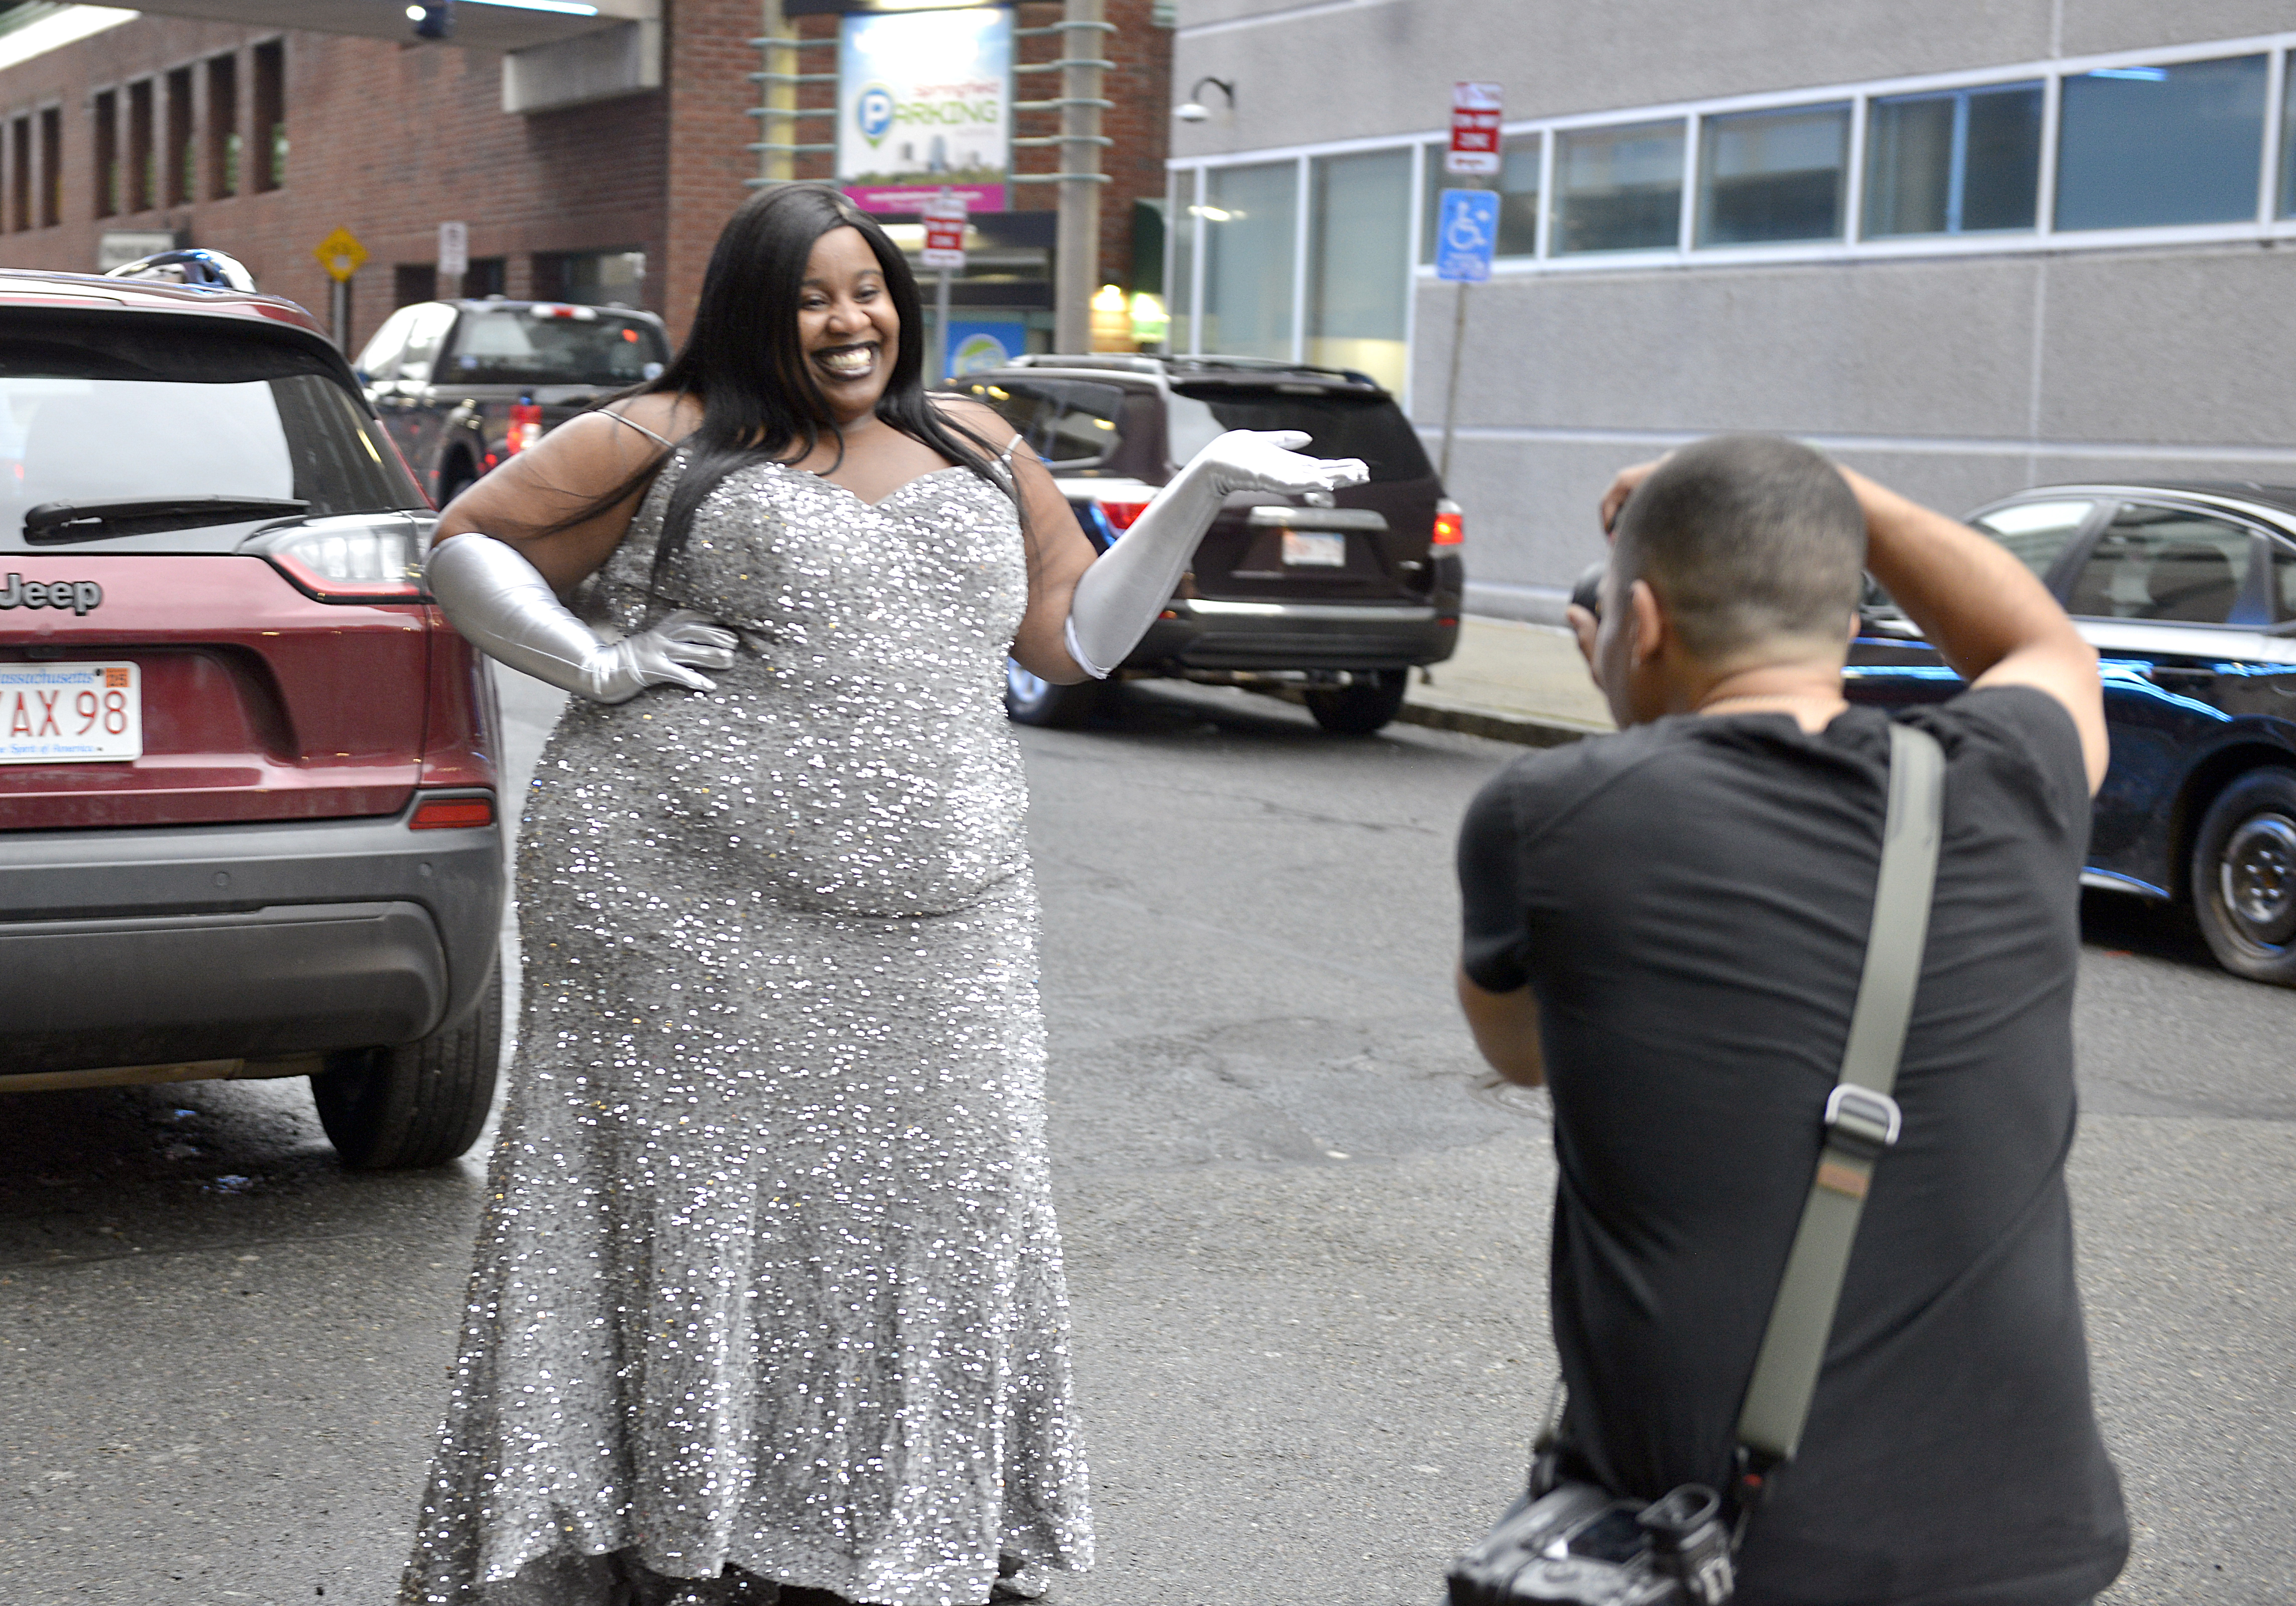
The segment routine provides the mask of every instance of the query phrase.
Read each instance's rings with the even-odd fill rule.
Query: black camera
[[[1563,1481],[1545,1494],[1527,1494],[1505,1513],[1483,1542],[1455,1561],[1447,1576],[1449,1606],[1510,1606],[1535,1602],[1546,1606],[1725,1606],[1734,1594],[1733,1536],[1716,1492],[1702,1485],[1683,1485],[1652,1504],[1618,1499],[1595,1484]]]
[[[1601,586],[1608,567],[1606,562],[1596,562],[1582,571],[1575,583],[1569,600],[1571,604],[1584,608],[1599,620],[1601,617]]]

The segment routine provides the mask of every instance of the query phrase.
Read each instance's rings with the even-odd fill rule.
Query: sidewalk
[[[1607,709],[1590,680],[1574,639],[1560,627],[1471,616],[1463,619],[1457,651],[1452,659],[1414,673],[1400,717],[1403,721],[1536,746],[1554,746],[1614,727]]]

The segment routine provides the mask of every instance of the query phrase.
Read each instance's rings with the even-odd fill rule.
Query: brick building
[[[448,292],[436,273],[439,224],[466,222],[471,261],[463,293],[623,302],[656,308],[682,331],[719,227],[758,176],[760,0],[605,0],[600,8],[629,45],[622,60],[610,31],[505,53],[526,13],[462,8],[464,20],[450,45],[275,25],[277,19],[351,20],[364,30],[397,32],[398,6],[348,8],[338,0],[165,0],[135,12],[23,0],[0,5],[0,266],[86,271],[169,238],[240,257],[266,289],[326,313],[332,285],[313,249],[335,228],[348,228],[370,255],[350,284],[348,341],[354,350],[397,304]],[[1131,289],[1160,274],[1171,33],[1149,0],[1108,0],[1113,61],[1100,278]],[[955,299],[1016,306],[1049,329],[1049,274],[1028,265],[1049,255],[1054,184],[1016,185],[1018,214],[980,218],[988,233],[1024,242]],[[1017,20],[1023,29],[1059,19],[1058,4],[1021,0]],[[791,17],[801,37],[834,37],[836,14]],[[1050,170],[1053,151],[1016,151],[1016,169]],[[1054,39],[1026,39],[1021,61],[1052,60]],[[826,158],[807,156],[800,177],[830,176]],[[834,50],[808,51],[808,70],[825,70]],[[1136,254],[1136,211],[1149,220]]]

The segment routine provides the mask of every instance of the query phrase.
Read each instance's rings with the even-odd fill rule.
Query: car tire
[[[2190,867],[2193,914],[2218,962],[2232,974],[2281,986],[2296,986],[2296,771],[2275,766],[2251,770],[2232,781],[2210,804],[2196,836]]]
[[[324,1070],[309,1077],[321,1124],[347,1167],[362,1170],[418,1168],[440,1165],[466,1152],[482,1130],[495,1094],[502,1029],[502,979],[498,965],[486,984],[480,1004],[460,1024],[410,1044],[330,1053]]]
[[[1092,679],[1067,685],[1044,681],[1008,657],[1006,667],[1005,706],[1009,717],[1016,723],[1040,727],[1066,728],[1082,725],[1100,707],[1108,684]]]
[[[1402,707],[1408,684],[1408,670],[1357,671],[1353,682],[1343,687],[1307,689],[1303,697],[1310,714],[1324,731],[1340,735],[1362,736],[1376,733],[1393,720]]]

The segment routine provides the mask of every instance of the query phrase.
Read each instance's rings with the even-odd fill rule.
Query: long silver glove
[[[1130,652],[1165,606],[1200,542],[1233,491],[1263,491],[1294,495],[1336,490],[1366,482],[1369,471],[1359,459],[1320,460],[1296,452],[1312,438],[1305,431],[1233,431],[1222,434],[1207,446],[1166,485],[1125,533],[1087,569],[1076,587],[1064,632],[1068,652],[1094,678],[1104,678]]]
[[[672,684],[700,691],[715,690],[715,683],[687,666],[721,669],[733,666],[735,635],[705,622],[705,616],[681,609],[652,628],[611,643],[604,642],[559,601],[543,575],[505,543],[472,531],[434,546],[425,566],[427,587],[463,636],[505,665],[586,699],[610,704],[626,701],[651,684]]]

